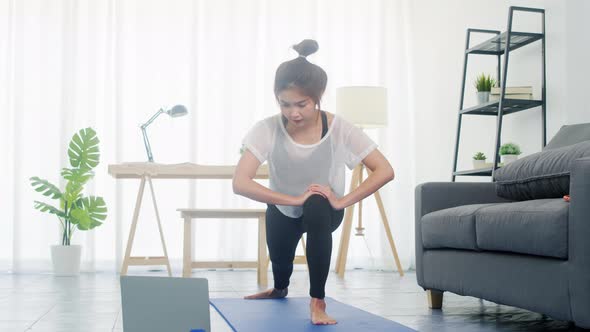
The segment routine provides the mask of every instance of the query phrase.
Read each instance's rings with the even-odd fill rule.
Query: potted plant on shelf
[[[506,143],[501,146],[499,152],[500,155],[503,163],[505,165],[517,159],[518,155],[522,154],[519,146],[513,143]]]
[[[483,73],[476,77],[475,86],[477,90],[478,104],[483,104],[488,102],[491,89],[496,84],[496,80],[491,78],[490,75],[486,75]]]
[[[61,175],[66,183],[64,190],[60,190],[57,186],[44,179],[37,177],[30,177],[31,184],[35,190],[50,198],[59,201],[59,206],[55,206],[39,201],[34,201],[34,208],[56,216],[60,222],[62,231],[61,245],[51,245],[51,253],[54,274],[60,276],[79,275],[81,251],[81,245],[71,245],[72,236],[75,230],[90,230],[102,224],[107,216],[107,208],[103,198],[96,196],[85,197],[82,193],[85,185],[94,175],[93,169],[99,164],[100,153],[98,145],[99,141],[95,131],[91,128],[86,128],[73,135],[68,148],[68,157],[72,168],[62,168]]]
[[[485,162],[487,158],[483,152],[477,152],[473,157],[473,165],[474,169],[484,168],[486,166]]]

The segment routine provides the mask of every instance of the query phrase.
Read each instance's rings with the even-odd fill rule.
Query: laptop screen
[[[149,277],[143,276],[120,276],[123,319],[123,327],[125,332],[160,332],[164,331],[175,332],[205,331],[210,332],[210,316],[208,286],[207,279],[198,278]]]

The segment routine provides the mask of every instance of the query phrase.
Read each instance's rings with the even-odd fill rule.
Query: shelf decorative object
[[[518,157],[521,153],[520,147],[516,144],[512,143],[506,143],[501,146],[499,152],[500,155],[503,163],[507,164],[518,159]]]
[[[486,168],[486,160],[487,158],[484,153],[480,152],[477,152],[473,157],[473,165],[474,169]]]
[[[532,86],[527,86],[525,87],[506,87],[505,92],[505,99],[512,99],[531,100],[533,99]],[[492,87],[490,94],[490,101],[498,101],[500,98],[501,91],[499,87]]]
[[[478,104],[483,104],[489,102],[490,92],[492,88],[496,84],[496,80],[487,75],[483,73],[476,77],[475,84],[474,84],[477,90]]]

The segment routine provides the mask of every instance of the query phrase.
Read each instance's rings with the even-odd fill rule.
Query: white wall
[[[590,86],[589,76],[590,78],[590,46],[588,33],[590,33],[590,1],[584,0],[570,0],[566,2],[566,12],[567,18],[565,26],[567,50],[566,59],[566,81],[563,87],[567,90],[566,97],[567,95],[566,106],[567,104],[566,119],[567,123],[575,123],[590,122],[590,106],[588,100],[588,89]]]
[[[459,107],[466,28],[477,28],[506,31],[509,5],[546,8],[547,135],[549,140],[563,124],[590,121],[587,105],[583,104],[584,80],[590,73],[586,59],[590,53],[588,45],[581,43],[589,25],[584,19],[589,12],[590,1],[469,1],[465,0],[437,1],[419,0],[408,2],[411,29],[409,33],[411,60],[410,75],[414,83],[414,92],[412,96],[416,138],[415,142],[416,184],[428,181],[448,181],[451,174],[457,123],[457,111]],[[493,155],[496,123],[496,117],[463,116],[458,169],[470,169],[471,157],[476,151],[483,151],[490,159]],[[541,147],[541,125],[540,108],[504,117],[502,142],[513,141],[520,145],[525,155],[539,151]],[[541,96],[541,43],[537,42],[510,54],[507,85],[533,85],[535,98]],[[467,75],[465,104],[472,106],[475,102],[474,78],[479,72],[496,73],[496,56],[475,55],[470,57]],[[514,19],[514,30],[540,32],[541,19],[539,14],[518,12]],[[489,181],[489,178],[463,178],[458,181]],[[490,37],[483,34],[479,41]]]

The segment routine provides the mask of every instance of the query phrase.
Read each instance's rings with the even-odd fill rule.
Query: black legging
[[[267,243],[269,250],[274,280],[274,288],[279,289],[284,289],[288,287],[293,268],[293,262],[297,246],[303,233],[307,231],[306,253],[309,271],[310,283],[310,296],[321,299],[325,298],[325,286],[329,270],[332,250],[332,232],[338,228],[342,221],[345,210],[334,210],[327,199],[320,195],[314,194],[307,199],[303,205],[303,215],[297,219],[286,216],[279,211],[275,205],[268,204],[266,215]]]

